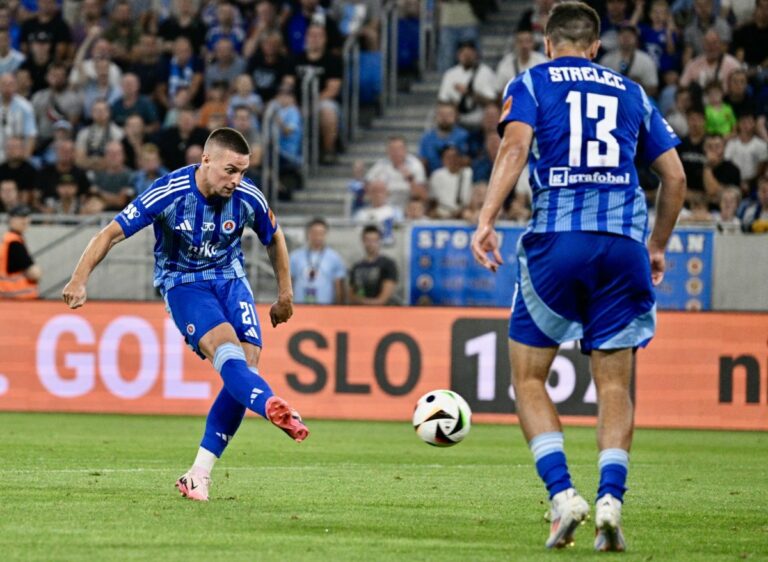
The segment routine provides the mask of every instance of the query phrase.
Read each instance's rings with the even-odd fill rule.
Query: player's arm
[[[504,135],[499,149],[490,180],[487,195],[480,212],[477,228],[473,236],[471,248],[476,261],[489,270],[495,272],[502,263],[502,258],[498,248],[498,240],[494,228],[494,224],[504,202],[516,184],[521,173],[528,159],[529,150],[533,136],[533,129],[530,125],[520,121],[511,121],[504,127]],[[493,260],[489,259],[487,252],[492,252]]]
[[[270,316],[273,327],[280,323],[286,322],[292,315],[293,311],[293,294],[290,270],[290,259],[283,230],[278,226],[274,233],[270,242],[267,246],[267,251],[278,285],[278,297],[276,302],[272,306],[270,310]]]
[[[72,275],[70,280],[64,288],[62,294],[63,299],[70,308],[74,309],[83,305],[86,300],[86,286],[89,276],[95,268],[104,258],[114,245],[126,238],[121,226],[114,220],[92,238],[83,253]]]
[[[653,284],[658,285],[663,278],[665,267],[664,251],[676,223],[685,198],[686,188],[686,178],[682,163],[675,148],[671,148],[659,156],[652,164],[653,169],[661,177],[661,183],[657,195],[655,223],[648,241],[648,247],[650,258]]]

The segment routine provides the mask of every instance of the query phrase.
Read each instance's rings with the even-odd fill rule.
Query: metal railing
[[[340,138],[343,146],[354,141],[357,137],[359,122],[360,88],[360,43],[357,34],[352,34],[345,41],[342,52],[343,68],[343,79],[341,95],[341,108],[342,112]]]
[[[279,108],[277,102],[272,101],[268,105],[263,118],[263,130],[261,178],[261,187],[262,191],[266,196],[270,206],[274,206],[278,196],[280,176],[280,157],[279,159],[280,137]]]
[[[301,78],[301,108],[304,130],[302,152],[303,156],[302,173],[305,178],[318,167],[319,155],[320,124],[319,113],[319,76],[323,73],[323,69],[312,66],[299,66],[298,70]]]
[[[381,23],[381,83],[380,106],[383,113],[387,108],[394,106],[397,102],[398,70],[398,22],[399,14],[397,2],[393,0],[387,0],[382,4]]]
[[[422,77],[427,71],[435,69],[435,58],[437,38],[437,26],[435,16],[435,0],[421,0],[420,5],[419,49],[419,72]]]

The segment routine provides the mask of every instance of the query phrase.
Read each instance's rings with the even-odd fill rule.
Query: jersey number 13
[[[593,93],[586,93],[586,118],[594,120],[599,118],[601,107],[603,111],[603,117],[597,121],[595,131],[596,140],[587,140],[586,145],[586,167],[613,167],[618,166],[620,152],[618,140],[610,133],[616,129],[617,121],[618,101],[617,97]],[[580,167],[582,163],[583,127],[582,92],[573,91],[568,94],[566,101],[570,107],[570,132],[569,167]]]

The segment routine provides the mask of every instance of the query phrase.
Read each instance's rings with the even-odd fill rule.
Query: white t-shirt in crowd
[[[733,138],[727,142],[725,149],[725,160],[731,160],[739,169],[742,180],[749,181],[756,177],[761,162],[768,161],[768,143],[754,135],[751,140],[745,143],[738,137]]]

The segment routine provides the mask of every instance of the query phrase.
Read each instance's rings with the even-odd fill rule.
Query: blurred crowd
[[[768,128],[768,0],[673,0],[587,0],[601,14],[601,47],[597,62],[638,82],[682,140],[679,151],[688,178],[688,197],[680,222],[714,223],[724,232],[768,232]],[[499,103],[507,82],[528,69],[547,60],[543,50],[543,31],[555,0],[533,0],[519,22],[507,52],[494,68],[484,63],[480,47],[478,2],[440,1],[440,41],[438,47],[438,65],[442,75],[432,126],[425,131],[418,145],[409,147],[402,137],[393,136],[386,145],[386,156],[367,171],[357,165],[350,188],[353,193],[352,215],[363,223],[375,219],[383,225],[408,219],[455,219],[476,220],[500,141],[496,129],[499,116]],[[521,221],[530,217],[531,190],[525,173],[504,206],[504,218]],[[658,178],[638,161],[639,175],[652,215]]]

